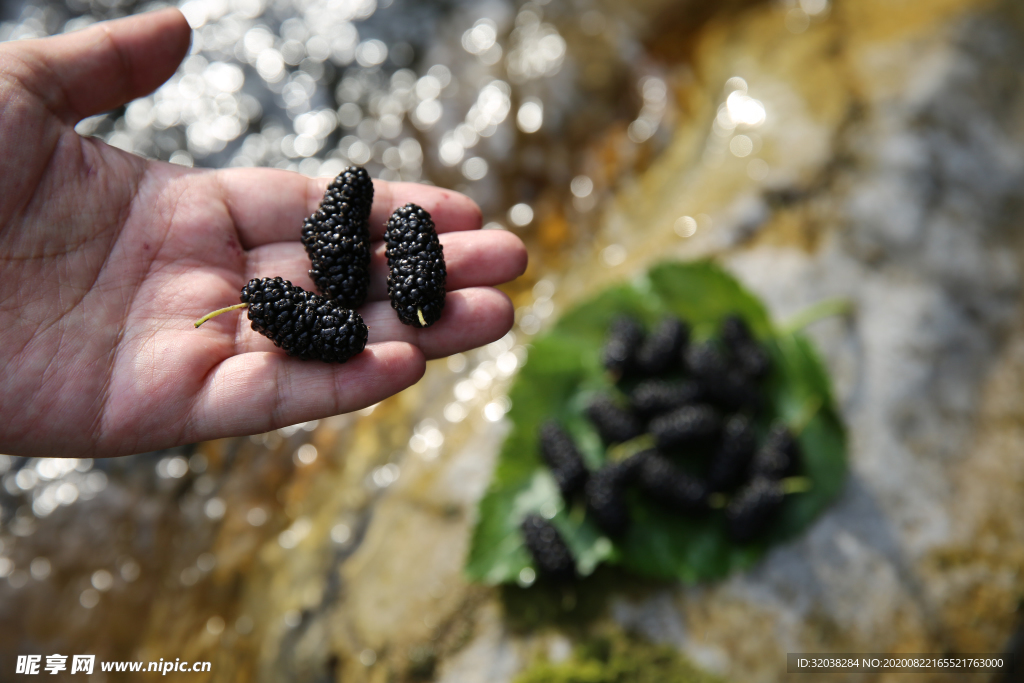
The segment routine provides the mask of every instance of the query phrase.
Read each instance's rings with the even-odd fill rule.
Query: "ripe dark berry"
[[[675,369],[680,363],[682,350],[689,341],[689,328],[681,319],[674,317],[666,317],[645,339],[637,352],[636,365],[638,372],[650,376],[658,376]]]
[[[429,214],[419,206],[410,203],[396,210],[388,220],[384,237],[387,245],[386,252],[389,268],[388,291],[392,306],[397,312],[402,323],[416,327],[428,327],[441,317],[445,301],[446,269],[442,247],[438,239],[434,224]]]
[[[730,370],[715,379],[703,379],[698,381],[702,392],[708,401],[729,411],[745,410],[756,413],[764,406],[764,398],[758,385],[750,378],[738,370]]]
[[[346,169],[330,183],[318,210],[304,221],[301,240],[312,263],[309,273],[321,294],[348,308],[355,308],[364,304],[369,283],[370,241],[368,220],[374,192],[371,179],[363,168],[353,166]]]
[[[721,428],[721,421],[717,412],[708,405],[693,405],[683,407],[658,417],[651,421],[649,428],[659,450],[665,450],[684,445],[706,441],[718,435]]]
[[[609,396],[599,396],[590,403],[586,410],[586,415],[596,428],[605,443],[619,443],[627,441],[636,437],[643,433],[643,426],[639,419],[629,410],[618,405]]]
[[[637,415],[646,420],[681,407],[699,400],[701,393],[698,385],[693,381],[673,382],[653,379],[639,383],[630,395],[630,404]]]
[[[799,455],[798,445],[792,434],[784,424],[776,423],[772,428],[757,452],[751,465],[751,472],[753,476],[766,476],[772,478],[781,478],[793,474],[796,468]]]
[[[713,491],[724,491],[736,486],[747,476],[747,470],[756,447],[754,431],[749,418],[743,415],[735,415],[727,421],[723,430],[722,441],[711,461],[708,477],[708,486]]]
[[[247,313],[252,329],[268,337],[288,354],[299,358],[341,363],[363,350],[367,341],[367,329],[361,317],[356,313],[322,297],[304,290],[281,278],[252,279],[241,291],[241,301],[248,306]]]
[[[730,501],[725,510],[728,533],[732,539],[738,542],[748,542],[754,539],[764,531],[777,513],[783,503],[784,493],[781,482],[767,477],[756,477],[740,490]]]
[[[547,422],[540,428],[540,452],[543,459],[551,470],[564,498],[568,500],[575,494],[583,489],[587,479],[588,471],[579,452],[571,438],[559,425],[553,422]]]
[[[701,481],[680,470],[666,458],[652,452],[645,459],[640,468],[638,479],[640,490],[653,500],[671,510],[679,512],[691,512],[707,508],[708,489]]]
[[[713,341],[706,341],[699,344],[690,345],[685,352],[685,363],[687,370],[703,384],[713,384],[722,380],[728,373],[729,368],[727,359],[718,346]]]
[[[730,315],[722,323],[722,336],[733,357],[736,367],[745,375],[754,379],[759,379],[766,375],[770,368],[770,357],[753,336],[745,321],[737,315]]]
[[[599,528],[609,536],[618,537],[625,533],[631,521],[625,498],[625,487],[636,479],[647,456],[647,452],[634,455],[621,462],[608,464],[592,474],[585,487],[585,493],[588,513]]]
[[[630,372],[635,368],[637,354],[644,338],[644,332],[638,321],[631,317],[623,315],[616,318],[611,324],[606,342],[602,352],[602,361],[605,368],[618,377]]]
[[[553,524],[539,515],[529,514],[520,525],[525,545],[539,574],[555,580],[571,580],[575,574],[575,562],[569,549]]]

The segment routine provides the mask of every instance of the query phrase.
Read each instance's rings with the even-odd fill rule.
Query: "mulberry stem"
[[[429,326],[425,319],[421,308],[417,308],[417,314],[419,322],[422,327]]]
[[[197,328],[205,322],[215,317],[224,313],[248,307],[248,303],[241,303],[235,305],[212,311],[201,318],[194,323],[194,327]]]

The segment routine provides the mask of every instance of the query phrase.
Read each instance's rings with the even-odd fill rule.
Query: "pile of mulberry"
[[[575,576],[575,562],[569,549],[553,524],[539,515],[531,514],[524,519],[520,526],[525,546],[530,554],[538,573],[542,576],[555,580],[569,580]]]
[[[417,205],[410,203],[396,210],[388,220],[384,237],[386,244],[386,254],[389,267],[388,292],[392,306],[396,311],[402,323],[416,327],[428,327],[441,318],[445,303],[446,269],[443,253],[432,219],[426,211]]]
[[[247,305],[247,313],[252,329],[268,337],[288,354],[299,358],[339,363],[344,362],[364,349],[367,341],[367,329],[361,317],[353,311],[294,285],[279,277],[250,280],[241,291],[241,301]]]
[[[359,167],[348,167],[329,184],[318,210],[304,221],[301,234],[301,240],[312,263],[310,276],[322,294],[348,308],[357,308],[365,302],[369,283],[370,241],[368,222],[374,194],[372,181],[366,171]]]
[[[771,370],[771,356],[739,315],[723,318],[718,336],[691,344],[689,324],[674,315],[664,318],[648,332],[635,317],[620,315],[612,320],[600,357],[616,388],[597,395],[582,409],[606,447],[606,465],[590,472],[570,435],[554,422],[546,422],[539,431],[539,453],[553,475],[569,508],[573,507],[582,489],[586,518],[606,535],[619,543],[631,529],[631,506],[648,502],[678,516],[719,515],[730,538],[737,543],[751,543],[770,528],[782,505],[787,487],[782,479],[799,471],[799,450],[793,433],[782,423],[775,423],[760,440],[761,410],[767,402],[761,384]],[[619,461],[618,454],[650,440],[654,446]],[[529,547],[538,567],[549,566],[540,560],[536,547]],[[548,524],[538,517],[530,525]]]

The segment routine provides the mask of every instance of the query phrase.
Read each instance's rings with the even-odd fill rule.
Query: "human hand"
[[[238,302],[240,289],[250,278],[281,276],[310,291],[309,260],[299,240],[302,219],[315,211],[329,181],[271,169],[196,170],[141,158],[75,133],[76,122],[146,94],[170,77],[189,48],[190,30],[180,11],[169,9],[96,25],[78,32],[45,39],[0,44],[0,367],[0,451],[18,455],[97,457],[135,453],[213,438],[254,433],[367,407],[417,382],[426,362],[496,340],[510,329],[514,312],[507,297],[491,287],[519,276],[526,267],[526,253],[520,239],[504,231],[480,231],[480,208],[459,193],[421,185],[377,181],[370,225],[374,247],[368,303],[359,310],[370,330],[367,349],[341,366],[290,358],[250,328],[244,313],[223,315],[195,330],[192,322],[209,311]],[[435,219],[447,262],[449,292],[442,320],[423,330],[401,325],[387,298],[382,226],[392,210],[410,201],[423,206]]]

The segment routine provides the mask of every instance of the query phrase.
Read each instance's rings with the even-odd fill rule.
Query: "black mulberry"
[[[764,398],[758,385],[750,378],[738,370],[730,370],[713,379],[707,378],[699,381],[702,393],[708,401],[731,411],[745,410],[756,413],[764,406]]]
[[[349,308],[355,308],[365,303],[369,282],[370,244],[368,221],[374,193],[372,181],[363,168],[353,166],[346,169],[330,183],[318,210],[304,221],[301,240],[312,263],[309,273],[321,294]]]
[[[716,343],[709,340],[699,344],[691,345],[685,350],[685,363],[687,370],[703,384],[714,384],[723,380],[728,373],[729,367],[727,359]]]
[[[680,362],[682,351],[689,339],[689,328],[681,319],[674,317],[667,317],[659,323],[652,333],[648,335],[639,348],[636,358],[636,365],[638,372],[648,376],[658,376],[676,369]]]
[[[575,574],[575,563],[570,550],[553,524],[539,515],[531,514],[525,517],[520,527],[526,547],[533,560],[535,567],[540,575],[555,580],[571,580]]]
[[[446,268],[443,253],[443,248],[438,239],[434,224],[429,214],[419,206],[411,203],[396,210],[388,220],[384,237],[387,245],[386,252],[389,268],[388,291],[392,306],[397,312],[402,323],[416,327],[428,327],[441,317],[445,302]]]
[[[252,329],[268,337],[288,354],[299,358],[341,363],[364,349],[367,341],[367,329],[361,317],[355,312],[315,294],[304,290],[281,278],[252,279],[241,291],[241,301],[249,306],[247,313]]]
[[[602,361],[605,368],[610,372],[619,377],[632,371],[635,367],[637,354],[644,339],[644,332],[638,321],[631,317],[623,315],[616,318],[611,324],[602,355]]]
[[[749,418],[743,415],[735,415],[728,420],[723,430],[722,441],[711,462],[708,477],[708,487],[714,491],[723,491],[735,487],[746,477],[748,468],[756,447],[754,431]]]
[[[605,443],[619,443],[627,441],[636,437],[643,433],[643,425],[628,409],[618,406],[609,396],[599,396],[590,403],[586,410],[586,415],[596,428]]]
[[[784,491],[780,481],[764,477],[756,477],[740,490],[730,501],[725,510],[728,533],[732,539],[738,542],[748,542],[754,539],[764,531],[780,509],[784,499]]]
[[[753,336],[745,321],[737,315],[730,315],[722,323],[722,336],[734,359],[736,365],[744,375],[754,379],[759,379],[765,376],[770,368],[770,357]]]
[[[665,450],[679,446],[708,440],[718,435],[721,428],[721,421],[717,412],[711,407],[704,405],[693,405],[683,407],[654,419],[649,426],[650,431],[654,437],[659,450]]]
[[[755,476],[759,475],[774,478],[781,478],[793,474],[796,468],[799,455],[798,445],[792,434],[784,424],[777,423],[771,429],[757,452],[751,465],[751,473]]]
[[[700,480],[680,470],[666,458],[656,454],[652,450],[641,464],[638,479],[640,490],[653,500],[671,510],[681,512],[693,512],[707,508],[708,489]]]
[[[543,459],[550,469],[562,493],[564,499],[569,500],[575,494],[583,489],[587,479],[588,473],[582,457],[571,438],[559,425],[553,422],[547,422],[540,428],[540,452]]]
[[[693,381],[672,382],[661,380],[647,380],[637,385],[630,395],[630,403],[635,413],[642,418],[647,420],[662,414],[692,403],[700,399],[701,394],[699,386]]]
[[[632,456],[621,462],[608,464],[592,474],[585,487],[587,508],[596,525],[609,536],[620,537],[627,531],[631,521],[625,498],[625,487],[634,481],[639,474],[647,456],[646,452]]]

